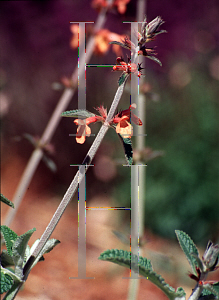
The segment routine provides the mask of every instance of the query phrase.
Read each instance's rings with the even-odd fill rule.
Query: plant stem
[[[38,165],[43,156],[43,149],[40,147],[34,150],[31,156],[23,173],[14,195],[12,201],[15,207],[13,210],[10,209],[7,214],[4,223],[6,226],[10,226],[11,222],[12,222],[24,196],[31,181]],[[72,89],[66,88],[63,93],[49,121],[45,129],[39,142],[39,145],[44,145],[50,142],[59,123],[61,119],[60,116],[62,112],[66,110],[67,107],[75,93],[76,89]],[[94,27],[94,33],[101,29],[105,22],[107,9],[105,8],[101,10],[101,11]],[[93,35],[89,41],[86,48],[86,62],[90,62],[89,61],[93,52],[95,40]],[[78,72],[79,72],[81,76],[84,72],[84,66],[80,64],[79,71],[77,66],[72,75],[72,81],[74,86],[77,86]],[[84,61],[84,58],[81,59]]]
[[[17,294],[19,290],[23,284],[24,283],[20,282],[18,283],[14,283],[10,290],[7,293],[4,297],[3,300],[13,300]]]
[[[86,162],[88,157],[90,161],[86,164],[86,168],[79,167],[79,169],[64,196],[46,229],[42,235],[38,244],[31,256],[28,260],[24,267],[23,272],[23,282],[18,284],[16,282],[12,287],[7,293],[4,298],[4,300],[10,300],[14,299],[20,289],[27,278],[30,272],[31,268],[42,249],[52,234],[55,228],[63,214],[67,206],[71,200],[75,193],[79,183],[81,182],[93,159],[106,133],[109,128],[109,124],[108,123],[112,118],[115,113],[120,100],[124,90],[125,82],[120,86],[118,88],[110,109],[105,122],[100,129],[100,130],[89,150],[84,160]]]
[[[120,86],[119,86],[113,101],[105,122],[100,129],[100,130],[89,150],[86,156],[84,161],[87,161],[85,169],[80,167],[68,189],[63,198],[61,202],[53,216],[49,224],[43,234],[36,248],[27,262],[24,268],[24,281],[26,280],[32,265],[42,249],[50,237],[59,221],[67,206],[74,195],[77,189],[79,183],[80,183],[89,167],[106,133],[109,128],[108,122],[110,121],[115,113],[123,92],[125,84],[125,82]],[[89,158],[89,161],[86,159]]]

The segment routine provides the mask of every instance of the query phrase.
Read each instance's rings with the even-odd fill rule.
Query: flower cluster
[[[120,42],[114,41],[109,43],[114,44],[115,44],[127,49],[131,51],[131,55],[136,52],[137,46],[139,47],[138,54],[149,58],[153,60],[159,64],[162,65],[160,61],[153,55],[157,54],[154,49],[155,48],[146,48],[146,43],[154,40],[157,35],[166,32],[165,30],[159,30],[159,28],[164,22],[161,17],[158,16],[153,20],[151,22],[147,23],[146,18],[144,20],[141,27],[141,31],[137,32],[138,44],[139,45],[136,45],[127,37]]]
[[[130,123],[130,118],[134,124],[141,126],[142,125],[142,121],[135,115],[131,112],[136,108],[136,103],[134,103],[127,109],[122,111],[117,114],[109,121],[109,125],[115,129],[117,133],[121,135],[124,138],[130,138],[133,134],[133,129],[131,124]],[[91,134],[91,130],[89,126],[88,125],[92,123],[100,122],[104,123],[106,119],[107,115],[107,110],[102,106],[99,107],[95,109],[101,114],[99,115],[92,114],[92,116],[85,119],[78,119],[74,120],[74,123],[78,126],[76,135],[76,139],[77,143],[83,144],[85,141],[86,136],[90,136]]]
[[[202,258],[203,264],[206,270],[209,271],[213,271],[217,269],[216,265],[218,264],[219,248],[219,246],[217,244],[215,245],[210,241],[209,241],[205,252]]]
[[[143,46],[148,42],[154,40],[157,35],[163,33],[167,31],[165,30],[159,30],[159,28],[164,22],[160,16],[159,16],[152,20],[151,22],[147,23],[146,18],[146,16],[142,24],[141,31],[142,32],[138,32],[138,40],[139,46]]]
[[[134,73],[136,76],[141,77],[142,74],[141,71],[144,68],[141,68],[141,64],[136,65],[135,63],[131,63],[131,62],[130,58],[128,64],[120,57],[117,57],[117,64],[121,64],[113,66],[113,71],[122,71],[122,72],[127,74]]]
[[[196,267],[197,276],[193,274],[189,274],[189,276],[190,278],[195,280],[201,286],[205,286],[209,284],[212,285],[217,282],[211,281],[207,281],[205,280],[206,276],[208,273],[209,272],[217,270],[219,267],[218,265],[217,267],[218,262],[219,250],[219,246],[216,244],[214,244],[210,241],[209,241],[206,249],[204,254],[202,258],[202,260],[197,257],[199,262],[199,267]]]
[[[132,60],[128,59],[128,63],[125,62],[121,57],[117,57],[117,65],[113,66],[113,71],[122,71],[122,73],[120,77],[119,76],[118,84],[121,85],[128,77],[131,73],[134,73],[136,76],[141,77],[142,73],[141,70],[143,69],[140,64],[131,63],[131,61]]]

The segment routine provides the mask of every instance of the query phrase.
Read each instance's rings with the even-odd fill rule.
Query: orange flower
[[[106,29],[102,29],[95,33],[95,41],[94,52],[97,54],[101,55],[105,54],[108,50],[110,46],[109,42],[116,40],[120,40],[125,38],[125,36],[114,33]],[[78,37],[79,31],[79,27],[77,24],[73,24],[70,26],[70,30],[72,33],[72,37],[70,41],[70,47],[75,50],[78,46],[79,40],[78,42],[79,35]],[[122,54],[121,49],[119,45],[113,44],[112,47],[113,52],[118,56]]]
[[[77,24],[73,24],[70,26],[70,30],[72,33],[72,37],[70,43],[70,48],[74,49],[78,47],[78,43],[79,43],[78,39],[79,31],[79,26]]]
[[[132,125],[126,120],[130,120],[129,119],[127,116],[123,116],[118,123],[118,125],[116,127],[116,132],[122,135],[122,137],[127,138],[131,138],[131,137],[133,134],[133,129]]]
[[[131,105],[130,105],[129,109],[125,110],[122,111],[113,118],[113,123],[118,123],[118,125],[116,127],[116,132],[120,134],[125,138],[131,138],[131,137],[133,134],[133,128],[131,124],[130,123],[130,117],[132,121],[137,125],[142,126],[142,121],[136,115],[132,113],[132,110],[136,109],[137,105],[134,103]]]
[[[84,119],[78,119],[74,120],[74,122],[77,126],[78,125],[76,136],[76,139],[77,143],[83,144],[85,141],[87,135],[89,137],[91,134],[91,130],[89,126],[88,125],[93,122],[97,122],[98,120],[98,116],[94,116],[83,120]]]
[[[115,6],[117,6],[118,11],[120,14],[124,14],[126,11],[126,6],[129,2],[131,0],[116,0],[114,3]]]
[[[95,45],[94,52],[97,54],[101,54],[101,55],[107,52],[110,46],[110,43],[111,41],[123,39],[124,37],[123,35],[119,35],[110,31],[106,29],[101,29],[103,30],[98,31],[95,36]],[[121,48],[117,45],[113,44],[115,45],[112,45],[112,48],[116,55],[121,55]]]
[[[115,129],[117,133],[121,135],[125,138],[130,138],[133,134],[133,129],[131,124],[130,123],[130,117],[136,125],[142,126],[142,121],[135,115],[131,112],[136,108],[136,104],[133,103],[128,109],[122,111],[113,117],[109,122],[110,125]],[[93,115],[85,119],[75,119],[74,122],[78,127],[77,129],[76,138],[77,143],[83,144],[85,142],[86,136],[90,136],[91,134],[91,130],[89,126],[88,125],[92,123],[100,122],[104,123],[107,117],[107,110],[101,105],[101,106],[96,108],[100,115],[95,115],[91,113],[89,114]],[[71,114],[78,114],[79,110],[76,111],[66,112]],[[65,116],[67,116],[66,113]]]

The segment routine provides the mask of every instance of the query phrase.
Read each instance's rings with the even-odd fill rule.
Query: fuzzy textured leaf
[[[86,110],[81,109],[77,109],[77,110],[66,111],[61,114],[62,117],[69,117],[80,118],[84,119],[86,118],[93,117],[96,115]]]
[[[188,261],[191,266],[194,273],[195,274],[197,274],[196,267],[197,266],[198,268],[198,263],[196,259],[199,255],[198,250],[191,238],[184,232],[179,230],[176,230],[175,232],[177,236],[177,238],[182,249],[186,256]]]
[[[12,253],[15,266],[15,274],[19,277],[21,278],[23,274],[23,268],[25,261],[25,256],[26,252],[27,244],[31,236],[36,229],[34,228],[33,228],[17,238],[13,245],[12,249]]]
[[[7,268],[5,268],[1,267],[1,274],[4,273],[2,274],[7,274],[13,281],[19,283],[17,282],[22,282],[21,278],[17,276],[14,272],[14,270]]]
[[[8,199],[2,194],[1,195],[1,200],[0,198],[1,202],[2,202],[13,208],[14,208],[14,206],[13,202],[12,202]]]
[[[209,283],[206,287],[205,285],[205,288],[202,293],[202,295],[208,295],[213,294],[217,300],[218,298],[219,300],[219,282],[215,282],[215,283],[210,285]]]
[[[12,248],[14,243],[18,236],[15,232],[5,225],[1,225],[3,226],[0,226],[0,229],[2,234],[4,238],[7,249],[8,254],[11,256],[12,256]]]
[[[7,251],[3,249],[1,255],[1,263],[2,267],[4,267],[13,266],[14,264],[14,262],[12,256],[9,255]]]
[[[136,255],[131,254],[131,259],[133,264],[133,260],[136,265],[138,264],[139,268],[139,274],[145,277],[152,282],[164,292],[169,298],[170,299],[185,299],[185,293],[183,289],[178,287],[177,291],[172,287],[167,284],[162,277],[155,272],[153,271],[151,263],[147,258],[139,257],[139,262],[138,260],[138,256]],[[110,261],[119,265],[126,266],[129,270],[130,268],[130,252],[124,251],[125,250],[111,249],[113,250],[108,250],[100,254],[100,255],[99,259],[105,261]]]
[[[0,290],[0,294],[2,294],[6,292],[10,289],[13,284],[13,279],[11,278],[12,277],[2,271],[2,268],[1,270],[1,281]]]
[[[130,138],[124,138],[119,134],[118,134],[123,144],[124,149],[125,153],[125,157],[127,161],[128,164],[131,165],[132,165],[133,161],[133,154],[132,143]]]

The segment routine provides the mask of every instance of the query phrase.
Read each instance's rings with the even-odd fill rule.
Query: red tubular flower
[[[130,122],[130,118],[136,125],[142,126],[142,121],[134,114],[131,111],[135,109],[137,104],[133,103],[134,104],[130,105],[129,109],[121,111],[121,112],[116,115],[113,119],[113,123],[117,124],[116,128],[116,132],[120,134],[125,138],[131,138],[131,137],[133,134],[133,130],[132,125],[128,122]]]
[[[120,118],[124,116],[127,116],[130,121],[130,117],[131,119],[136,125],[142,126],[142,122],[136,115],[132,113],[132,110],[136,109],[137,105],[134,103],[130,105],[129,109],[124,110],[119,113],[114,117],[113,121],[114,123],[118,123]]]
[[[75,119],[74,122],[78,126],[76,135],[76,139],[77,143],[83,144],[85,142],[86,136],[90,136],[91,134],[91,130],[89,126],[88,125],[92,123],[100,122],[104,122],[107,116],[107,110],[102,106],[99,107],[95,109],[99,112],[100,116],[96,115],[94,115],[85,119]]]
[[[133,129],[132,125],[128,122],[129,118],[126,116],[122,116],[124,117],[121,117],[119,121],[117,126],[116,127],[116,131],[117,133],[122,135],[125,138],[131,138],[131,137],[133,134]]]
[[[141,72],[142,69],[140,64],[136,65],[135,63],[131,63],[130,59],[128,63],[128,65],[121,57],[117,57],[117,63],[121,65],[117,65],[113,66],[113,71],[122,71],[122,72],[127,74],[134,73],[136,76],[141,77],[142,73]]]
[[[82,119],[78,119],[74,120],[74,122],[77,126],[78,125],[76,136],[76,139],[77,143],[83,144],[85,141],[86,136],[90,136],[91,132],[91,130],[89,126],[88,126],[90,123],[97,122],[97,116],[93,117],[91,117],[84,120]]]

